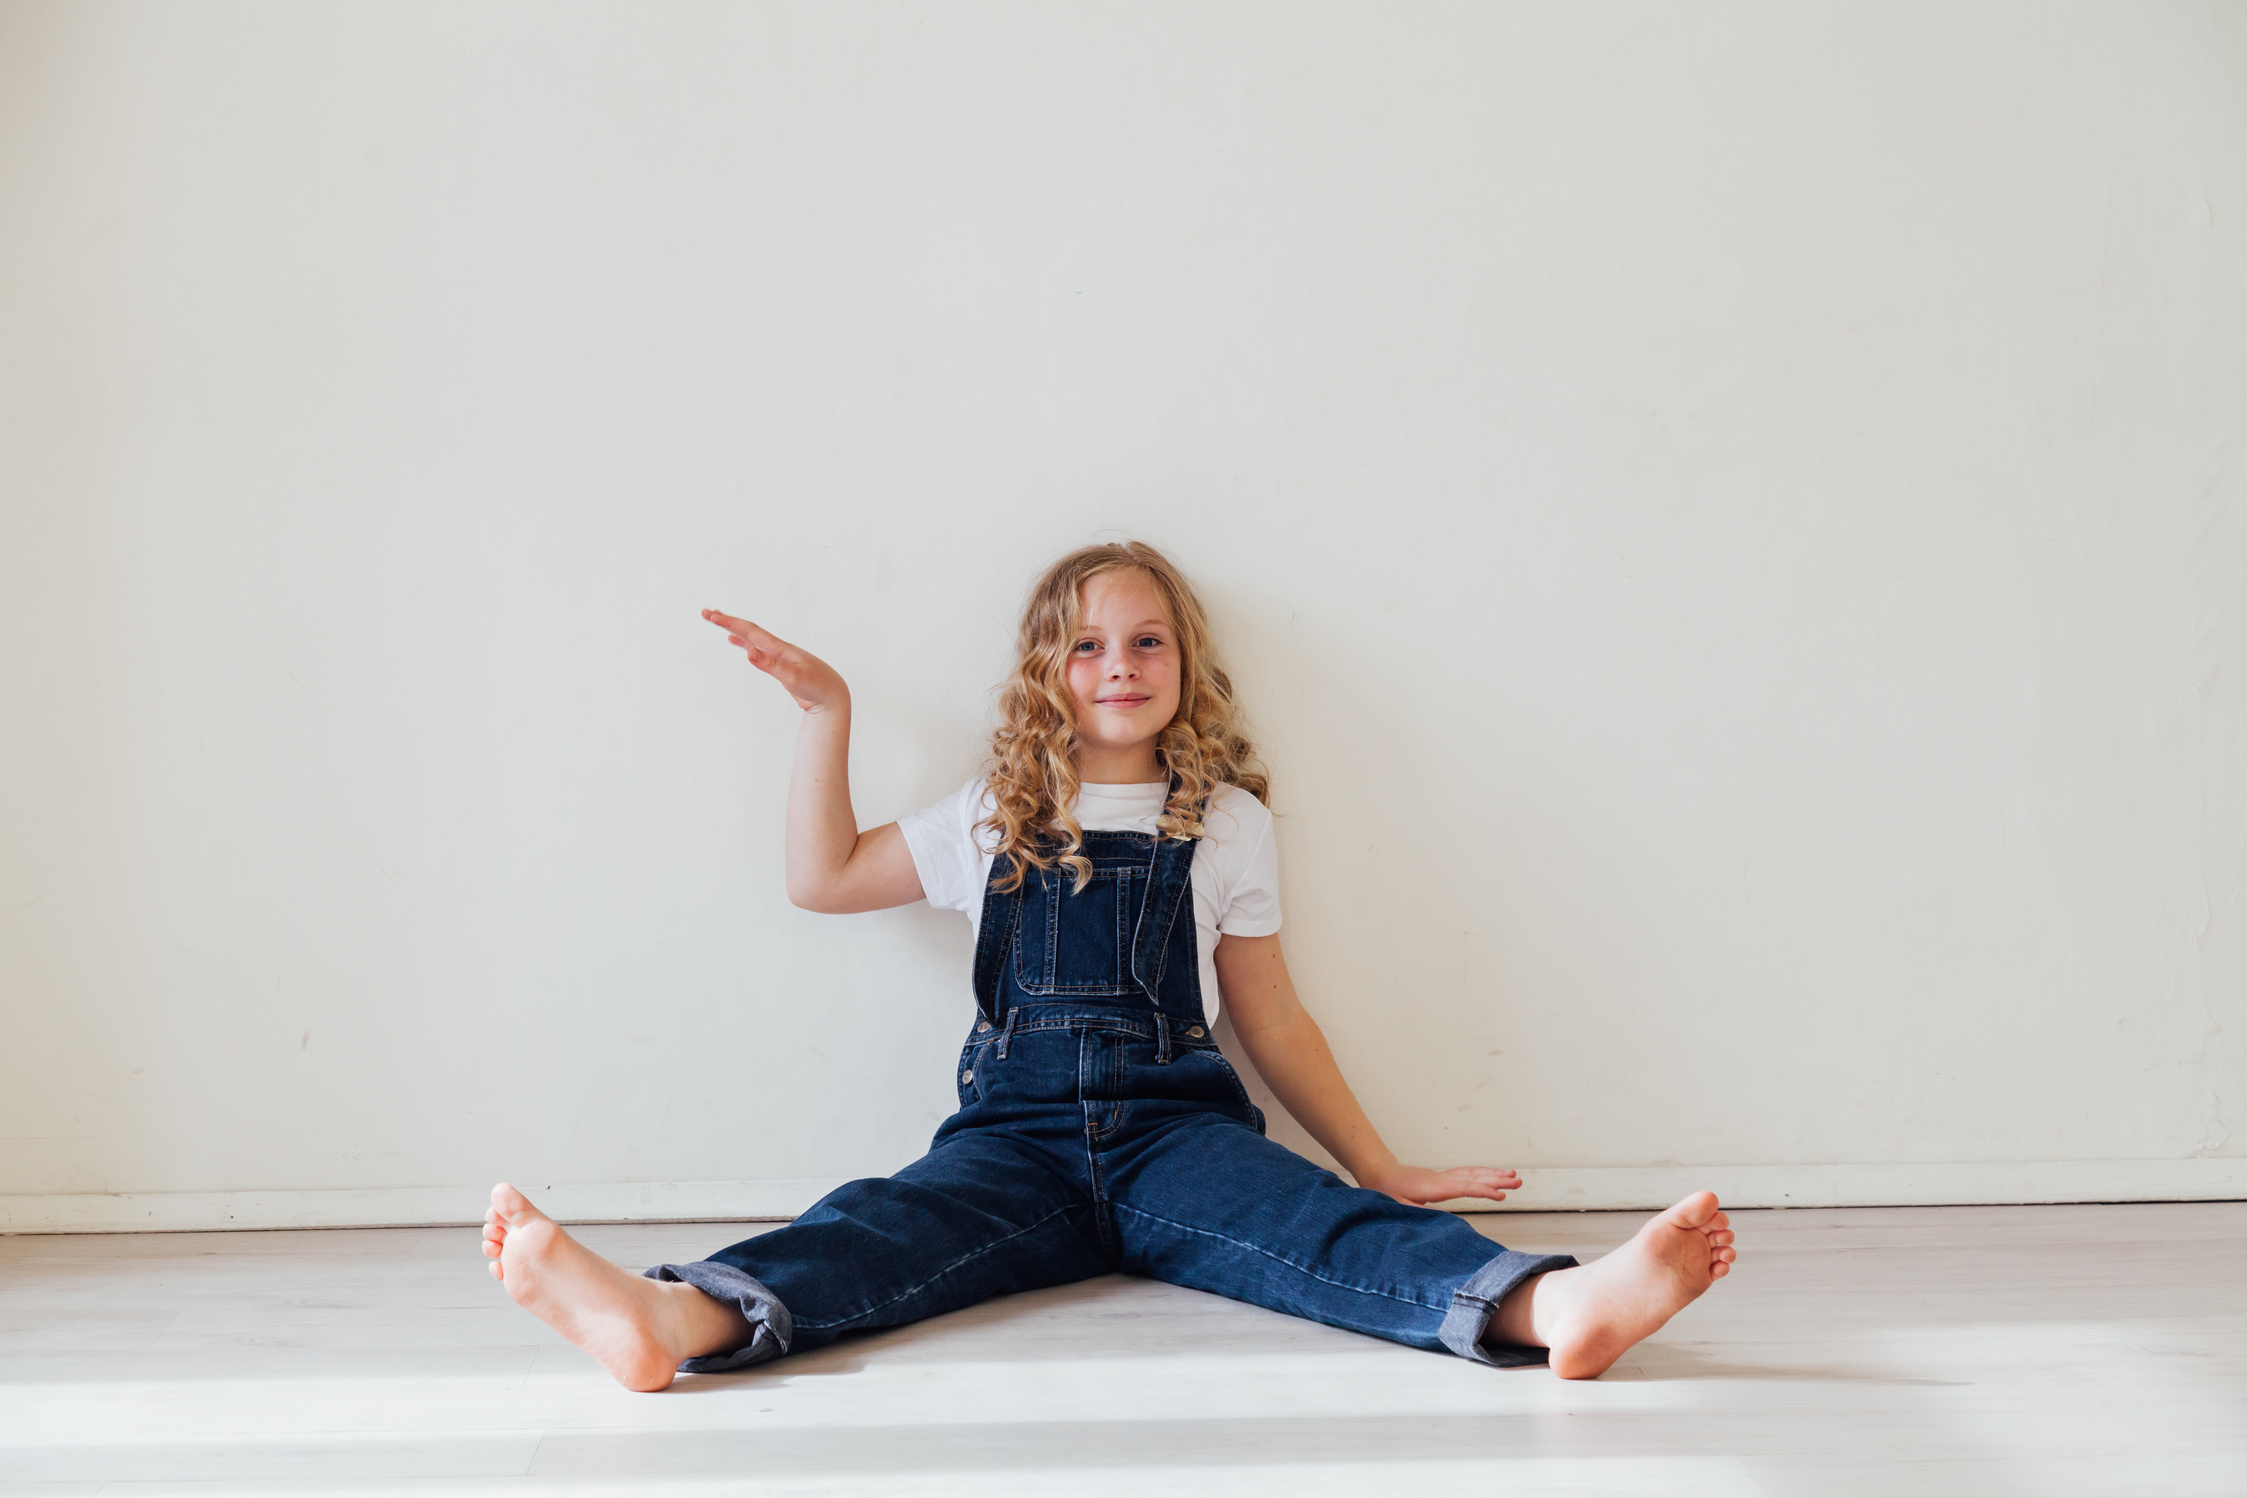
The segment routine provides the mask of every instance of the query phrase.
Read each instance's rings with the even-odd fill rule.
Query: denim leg
[[[650,1276],[684,1281],[743,1307],[756,1334],[745,1345],[682,1365],[683,1371],[722,1371],[832,1342],[847,1333],[914,1322],[1006,1293],[1080,1280],[1113,1270],[1094,1245],[1089,1194],[1033,1145],[1001,1132],[956,1133],[894,1177],[847,1182],[787,1226],[733,1245],[697,1264],[656,1266]]]
[[[792,1337],[791,1315],[784,1304],[762,1283],[733,1265],[712,1260],[683,1264],[660,1264],[643,1271],[646,1278],[689,1284],[715,1299],[733,1304],[752,1329],[749,1340],[731,1349],[683,1361],[679,1366],[680,1373],[715,1373],[735,1371],[784,1355],[790,1348]]]
[[[1499,1299],[1528,1276],[1576,1264],[1571,1257],[1519,1253],[1499,1248],[1453,1214],[1401,1203],[1383,1194],[1354,1187],[1224,1114],[1206,1112],[1180,1115],[1125,1142],[1102,1160],[1126,1269],[1333,1325],[1502,1367],[1544,1362],[1546,1349],[1483,1343]]]

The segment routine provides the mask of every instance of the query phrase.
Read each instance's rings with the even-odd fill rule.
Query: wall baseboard
[[[2247,1199],[2247,1158],[2169,1160],[1780,1166],[1552,1168],[1524,1170],[1525,1189],[1503,1205],[1467,1206],[1468,1211],[1652,1210],[1697,1189],[1714,1189],[1729,1207],[1915,1206]],[[148,1232],[469,1225],[482,1221],[485,1187],[422,1187],[351,1190],[0,1196],[0,1234]],[[579,1223],[788,1220],[840,1182],[826,1179],[524,1186],[527,1195],[560,1221]]]
[[[1926,1206],[2247,1199],[2247,1158],[2197,1159],[1756,1166],[1559,1168],[1523,1171],[1524,1190],[1489,1211],[1658,1209],[1697,1189],[1715,1190],[1726,1205],[1744,1208]]]
[[[273,1229],[471,1225],[482,1221],[490,1187],[480,1186],[87,1195],[0,1196],[0,1234],[263,1230]],[[766,1180],[565,1185],[517,1184],[542,1210],[565,1222],[782,1221],[792,1218],[842,1182],[828,1179],[770,1179]]]

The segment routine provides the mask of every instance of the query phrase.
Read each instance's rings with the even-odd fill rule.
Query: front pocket
[[[1023,992],[1038,995],[1123,995],[1136,990],[1130,974],[1131,922],[1140,902],[1133,881],[1147,877],[1143,867],[1124,866],[1097,869],[1083,891],[1074,891],[1074,879],[1065,868],[1040,871],[1038,888],[1025,892],[1015,944],[1015,977]]]
[[[1173,1067],[1182,1067],[1182,1076],[1189,1079],[1188,1086],[1203,1093],[1207,1101],[1221,1104],[1228,1103],[1261,1118],[1237,1072],[1220,1050],[1212,1049],[1194,1049],[1180,1052],[1173,1062]]]

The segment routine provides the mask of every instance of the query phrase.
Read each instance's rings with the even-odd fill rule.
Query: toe
[[[524,1195],[507,1183],[502,1182],[494,1186],[491,1195],[492,1211],[506,1224],[511,1226],[543,1216]]]
[[[1675,1204],[1665,1215],[1675,1226],[1697,1230],[1705,1229],[1719,1215],[1718,1199],[1714,1193],[1706,1190],[1692,1194]]]

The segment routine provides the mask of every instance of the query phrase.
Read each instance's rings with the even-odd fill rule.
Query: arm
[[[847,686],[831,666],[747,621],[706,609],[703,617],[727,631],[728,642],[743,649],[751,663],[780,682],[803,710],[790,786],[786,825],[786,887],[792,904],[823,913],[850,913],[894,907],[922,899],[924,892],[900,827],[894,822],[860,833],[850,800],[847,768],[851,704]]]
[[[1426,1204],[1465,1196],[1501,1200],[1521,1183],[1514,1171],[1463,1166],[1441,1171],[1401,1164],[1385,1145],[1342,1076],[1320,1028],[1299,1003],[1276,935],[1250,938],[1225,936],[1213,951],[1224,1008],[1252,1063],[1288,1112],[1364,1186],[1410,1203]]]

